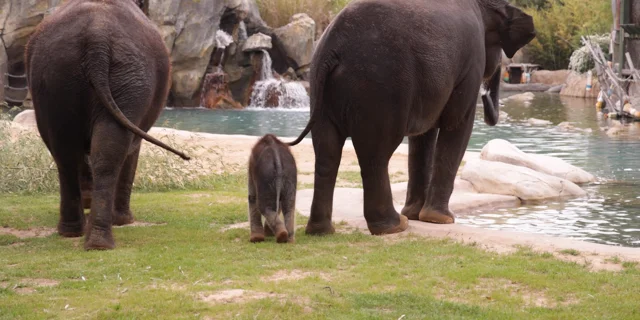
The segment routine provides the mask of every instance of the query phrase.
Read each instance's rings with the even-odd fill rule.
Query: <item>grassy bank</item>
[[[534,318],[565,319],[587,318],[626,319],[640,317],[637,294],[640,273],[635,265],[627,264],[623,272],[590,272],[580,265],[558,261],[550,254],[539,254],[523,249],[512,255],[501,255],[446,241],[407,237],[374,237],[340,226],[340,233],[326,237],[310,237],[301,232],[306,220],[300,217],[296,245],[277,245],[273,240],[260,244],[249,244],[247,229],[228,229],[230,225],[246,221],[246,194],[243,176],[229,176],[215,181],[211,190],[152,193],[135,192],[132,203],[136,218],[152,225],[116,228],[117,249],[109,252],[83,252],[81,239],[64,239],[54,234],[39,238],[20,238],[9,235],[0,236],[0,319],[34,319],[47,318],[90,319],[230,319],[398,319],[404,315],[404,319],[511,319]],[[56,226],[58,201],[56,195],[0,195],[0,226],[23,230],[28,229],[50,230]]]

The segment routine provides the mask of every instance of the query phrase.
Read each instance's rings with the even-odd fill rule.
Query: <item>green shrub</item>
[[[570,57],[573,51],[581,47],[580,37],[587,35],[609,33],[613,21],[610,1],[558,0],[549,0],[549,7],[539,10],[532,8],[524,9],[533,17],[537,32],[537,36],[525,49],[527,55],[532,62],[539,64],[544,68],[552,70],[563,69],[568,67]]]
[[[579,73],[583,73],[594,68],[595,64],[590,51],[586,45],[584,45],[573,52],[570,58],[569,69],[575,71]],[[610,39],[610,34],[605,34],[603,35],[597,35],[586,37],[589,42],[594,46],[599,46],[605,53],[609,51],[608,50]]]

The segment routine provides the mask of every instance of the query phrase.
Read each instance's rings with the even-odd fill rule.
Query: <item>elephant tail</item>
[[[101,103],[115,119],[116,121],[130,131],[142,138],[181,157],[183,160],[190,160],[190,157],[183,153],[154,138],[131,122],[122,112],[116,103],[112,95],[108,78],[110,59],[109,48],[101,43],[93,43],[89,48],[88,53],[85,58],[83,65],[86,75],[98,96]]]
[[[291,146],[295,146],[301,142],[311,130],[313,126],[322,113],[323,99],[325,85],[328,77],[337,65],[337,59],[332,58],[320,58],[315,60],[320,61],[327,61],[324,63],[317,64],[311,69],[312,77],[315,81],[311,88],[311,105],[310,107],[311,113],[309,121],[306,127],[296,140],[285,144]],[[319,50],[319,46],[318,48],[315,50]]]
[[[276,172],[275,186],[276,188],[276,214],[279,214],[280,210],[280,206],[281,192],[283,188],[283,175],[282,164],[278,147],[272,144],[272,149],[274,153]]]

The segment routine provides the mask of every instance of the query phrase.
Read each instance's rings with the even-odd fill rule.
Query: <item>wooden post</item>
[[[614,60],[618,63],[618,67],[615,71],[619,74],[622,74],[622,70],[624,69],[625,61],[625,44],[626,40],[625,35],[625,31],[623,28],[619,28],[618,35],[618,49],[616,55],[616,60]],[[625,25],[629,23],[630,0],[620,0],[618,10],[619,14],[619,18],[618,25],[620,26]]]

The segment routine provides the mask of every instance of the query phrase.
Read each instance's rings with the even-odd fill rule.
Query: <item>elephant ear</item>
[[[500,28],[500,35],[501,45],[507,57],[512,58],[518,50],[531,41],[536,36],[533,20],[533,18],[519,9],[510,5],[506,5],[506,17]]]

